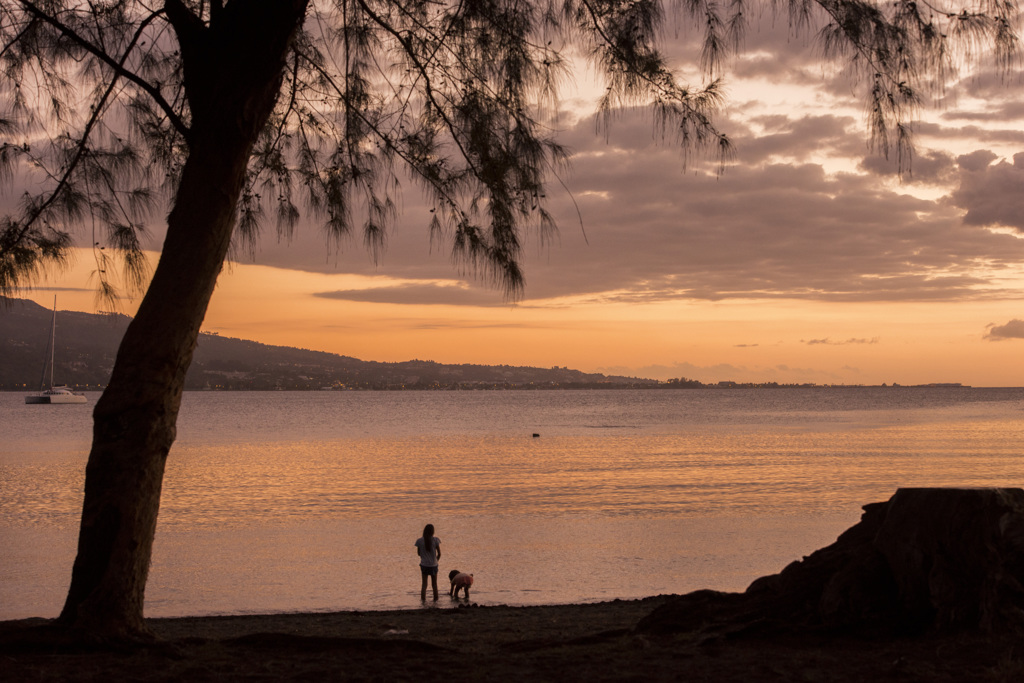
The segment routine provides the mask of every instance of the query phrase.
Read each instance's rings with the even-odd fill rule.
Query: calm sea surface
[[[1024,486],[1024,389],[910,388],[810,388],[625,391],[190,393],[185,395],[177,441],[169,459],[146,605],[147,616],[418,607],[419,575],[413,542],[429,521],[442,541],[442,575],[455,568],[476,574],[473,599],[482,604],[542,604],[630,598],[707,588],[737,590],[828,543],[859,519],[861,504],[887,499],[900,486]],[[0,393],[0,619],[57,615],[70,578],[95,394],[88,405],[26,406],[20,393]]]

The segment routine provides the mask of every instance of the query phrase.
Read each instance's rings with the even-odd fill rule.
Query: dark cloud
[[[1024,263],[1024,241],[976,227],[978,212],[1004,201],[1010,221],[1020,190],[992,193],[986,174],[998,173],[1017,183],[1019,169],[1010,164],[989,166],[994,157],[983,151],[954,160],[940,152],[923,154],[917,173],[936,180],[962,177],[961,189],[952,201],[921,199],[872,172],[829,173],[811,159],[823,150],[858,150],[863,160],[864,141],[849,116],[763,117],[752,124],[764,137],[742,124],[736,125],[736,157],[720,176],[712,164],[695,157],[685,168],[678,151],[653,139],[649,118],[636,112],[619,117],[608,139],[595,135],[594,119],[584,120],[561,136],[576,152],[573,174],[565,179],[571,195],[554,182],[548,191],[548,203],[562,230],[552,246],[541,247],[535,234],[526,234],[526,301],[571,295],[608,302],[647,302],[683,298],[713,300],[791,298],[836,301],[920,301],[967,300],[1001,295],[983,273]],[[375,264],[356,241],[328,258],[315,230],[297,238],[291,247],[265,243],[259,262],[311,270],[385,275],[412,280],[463,277],[474,289],[426,287],[338,294],[349,299],[495,306],[504,304],[502,295],[453,263],[446,248],[431,244],[427,230],[429,208],[407,191],[404,217],[390,236],[388,252]]]
[[[987,331],[983,338],[993,341],[1000,341],[1010,339],[1024,339],[1024,320],[1014,319],[1003,325],[999,325],[991,324],[987,326]]]
[[[581,148],[574,184],[592,190],[581,202],[588,225],[591,246],[578,255],[596,265],[609,300],[644,301],[683,297],[711,299],[788,297],[835,300],[936,300],[978,297],[986,282],[972,272],[995,255],[1016,262],[1024,257],[1023,245],[962,225],[958,213],[938,202],[916,198],[879,184],[870,176],[855,174],[828,175],[817,163],[747,163],[745,153],[752,147],[758,160],[771,156],[754,139],[744,137],[737,141],[738,161],[722,175],[673,173],[671,152],[650,145],[634,150],[614,146]],[[836,135],[843,125],[824,125],[819,121],[807,125],[808,136],[793,135],[788,150],[793,157],[806,154]],[[552,276],[564,280],[571,270]],[[786,122],[768,122],[781,130]]]
[[[997,100],[993,102],[986,100],[987,108],[983,111],[977,111],[957,109],[944,112],[939,117],[943,120],[952,122],[963,121],[990,122],[1005,122],[1009,120],[1018,120],[1024,118],[1024,103],[1016,100],[1001,102]],[[999,93],[1005,97],[1007,92],[1004,85]]]
[[[998,158],[995,154],[988,150],[978,150],[970,154],[962,155],[955,160],[961,169],[971,172],[980,172],[985,170],[994,161]]]
[[[91,287],[75,287],[55,286],[44,284],[34,285],[32,289],[35,291],[62,292],[80,292],[93,293],[97,290]]]
[[[930,139],[939,145],[953,141],[970,141],[980,145],[997,145],[1024,146],[1024,132],[1018,128],[989,128],[971,125],[967,126],[946,126],[931,122],[918,122],[913,125],[913,131],[917,138]]]
[[[776,84],[815,85],[820,84],[822,80],[820,74],[812,73],[796,64],[794,59],[780,60],[778,54],[757,53],[751,56],[747,56],[736,60],[728,71],[727,77],[730,81],[739,79],[752,80]],[[803,54],[802,50],[796,54]]]
[[[820,55],[806,39],[793,40],[784,20],[747,34],[744,49],[751,56],[731,63],[729,97],[735,107],[718,122],[734,142],[735,155],[718,175],[716,160],[692,155],[685,164],[679,149],[653,132],[649,111],[621,110],[603,130],[595,117],[581,119],[558,135],[575,153],[572,172],[550,183],[546,200],[561,229],[551,245],[542,246],[535,230],[525,235],[526,302],[570,295],[596,302],[644,303],[677,299],[795,299],[829,301],[961,301],[1003,296],[999,277],[1024,263],[1024,241],[983,228],[1001,224],[1020,229],[1024,209],[1024,173],[1017,162],[998,162],[996,154],[983,149],[956,158],[944,149],[1024,145],[1024,130],[1010,119],[1024,113],[1005,92],[978,112],[956,110],[951,98],[941,122],[916,124],[919,147],[909,176],[895,183],[895,162],[869,153],[863,121],[841,106],[860,104],[847,76],[822,67]],[[505,299],[468,265],[453,262],[447,246],[430,243],[428,228],[431,213],[412,183],[401,196],[402,218],[389,235],[387,251],[377,263],[369,258],[357,236],[333,249],[314,230],[303,230],[289,246],[270,239],[260,245],[257,263],[312,271],[386,275],[408,280],[464,279],[473,289],[428,286],[333,293],[340,298],[375,302],[502,306]],[[753,82],[805,86],[816,80],[825,102],[843,92],[841,104],[825,115],[800,103],[767,117],[755,91],[743,87]],[[693,61],[693,37],[679,42],[678,63]],[[984,91],[979,84],[955,86],[966,97]],[[911,193],[921,189],[933,196],[948,189],[947,198],[922,198]]]
[[[1014,155],[1012,163],[1004,161],[993,163],[995,155],[985,150],[958,159],[961,170],[959,187],[951,195],[950,199],[955,206],[966,209],[963,221],[968,225],[981,226],[1004,226],[1024,231],[1024,152]]]
[[[312,294],[316,297],[360,302],[393,304],[477,306],[488,307],[509,305],[500,293],[483,289],[468,289],[459,287],[430,284],[411,284],[405,285],[319,292]]]
[[[781,115],[755,117],[750,120],[752,124],[760,127],[763,131],[755,135],[748,133],[737,142],[737,153],[741,163],[745,165],[761,163],[777,158],[805,160],[812,155],[841,149],[848,144],[856,122],[852,117],[822,116],[807,116],[796,119]]]
[[[914,184],[938,186],[947,186],[956,179],[957,163],[952,155],[943,151],[923,149],[912,155],[901,181],[906,184]],[[861,170],[880,176],[896,177],[899,173],[898,163],[895,155],[887,157],[875,154],[863,157],[858,166]]]
[[[965,77],[949,84],[946,90],[945,104],[955,106],[959,97],[968,96],[987,103],[990,110],[997,109],[1004,106],[1009,102],[1015,100],[1020,87],[1024,82],[1020,73],[1010,74],[1006,71],[995,66],[976,65],[976,67],[965,71]]]

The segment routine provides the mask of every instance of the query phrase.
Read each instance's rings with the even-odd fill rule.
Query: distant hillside
[[[373,362],[325,352],[278,346],[201,333],[195,357],[186,380],[186,389],[262,390],[361,389],[514,388],[592,387],[616,388],[657,385],[653,380],[591,374],[565,368],[541,368],[506,366],[449,365],[419,360],[394,363]],[[118,345],[131,318],[117,314],[92,314],[58,310],[54,383],[85,389],[101,389],[109,379]],[[36,389],[40,383],[52,312],[28,300],[15,299],[0,302],[0,390]]]

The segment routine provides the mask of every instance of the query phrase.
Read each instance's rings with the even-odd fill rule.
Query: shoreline
[[[517,383],[502,384],[495,382],[471,385],[442,384],[419,386],[396,385],[336,388],[321,387],[285,388],[186,388],[184,393],[301,393],[402,392],[499,391],[672,391],[757,389],[762,390],[799,390],[822,389],[832,390],[881,389],[966,389],[981,390],[998,389],[1021,390],[1024,386],[1010,385],[973,385],[956,382],[937,382],[918,384],[883,383],[879,384],[834,384],[722,381],[677,386],[669,381],[650,379],[637,384],[625,383],[568,383],[547,385],[530,383],[523,384]],[[102,394],[105,388],[88,385],[69,384],[68,388],[78,392],[94,394]],[[0,393],[18,394],[33,393],[35,389],[24,387],[0,388]]]
[[[38,619],[0,622],[0,680],[37,681],[133,680],[141,682],[294,679],[449,681],[454,680],[709,680],[727,683],[804,680],[849,683],[873,679],[923,681],[973,681],[997,683],[1024,679],[1020,636],[971,634],[888,637],[797,631],[775,625],[737,630],[700,628],[684,633],[656,635],[635,629],[640,620],[677,596],[662,595],[636,600],[541,606],[475,606],[472,602],[456,608],[160,618],[146,619],[159,641],[139,648],[60,647],[25,636],[50,620]]]

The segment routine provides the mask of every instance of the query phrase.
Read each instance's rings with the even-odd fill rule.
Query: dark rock
[[[950,489],[899,489],[888,502],[866,505],[860,522],[843,533],[833,544],[787,566],[781,573],[756,579],[742,595],[701,591],[682,596],[658,608],[638,624],[639,631],[733,633],[754,628],[844,630],[876,633],[1013,629],[1024,631],[1024,489]]]
[[[899,489],[889,503],[889,510],[873,544],[884,557],[898,587],[901,611],[913,622],[943,630],[979,627],[988,630],[1011,624],[1024,625],[1024,576],[1021,559],[1024,554],[1024,489]]]

